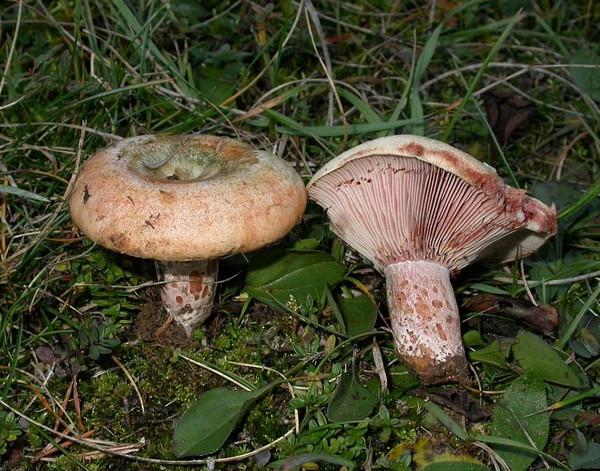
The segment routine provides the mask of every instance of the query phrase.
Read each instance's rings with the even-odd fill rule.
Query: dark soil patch
[[[168,316],[166,312],[163,308],[158,293],[154,290],[148,290],[147,297],[148,301],[140,306],[140,311],[136,318],[133,327],[133,338],[156,343],[162,346],[175,348],[180,347],[192,347],[197,346],[198,341],[188,337],[184,329],[175,322],[168,323]]]

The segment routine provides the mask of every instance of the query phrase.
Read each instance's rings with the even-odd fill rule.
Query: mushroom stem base
[[[426,384],[450,382],[468,383],[468,369],[461,337],[459,312],[451,284],[449,270],[440,264],[423,261],[408,261],[392,264],[385,268],[388,304],[395,344],[399,355],[404,364]]]
[[[204,322],[211,314],[218,272],[218,263],[217,259],[182,262],[155,261],[158,279],[164,283],[161,287],[161,298],[166,311],[178,324],[184,328],[188,336],[192,335],[193,330]]]

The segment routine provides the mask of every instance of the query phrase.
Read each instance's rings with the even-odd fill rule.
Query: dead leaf
[[[536,306],[525,300],[506,298],[489,294],[481,294],[472,297],[466,301],[465,308],[473,312],[480,312],[493,315],[500,316],[516,320],[536,331],[550,337],[555,337],[559,322],[559,316],[558,312],[554,307],[546,305]],[[495,332],[500,333],[508,334],[508,332]]]
[[[496,88],[486,92],[483,96],[484,103],[488,121],[499,143],[504,147],[513,133],[535,112],[535,105],[530,102],[521,96],[514,93],[507,89]]]
[[[465,390],[452,387],[447,389],[436,391],[435,393],[420,389],[413,391],[414,395],[430,401],[440,406],[447,408],[464,417],[471,422],[478,422],[491,416],[491,412],[489,408],[480,406],[477,400]]]

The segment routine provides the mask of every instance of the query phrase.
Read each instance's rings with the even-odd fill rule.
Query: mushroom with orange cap
[[[333,232],[385,274],[388,304],[395,344],[402,361],[425,383],[451,381],[464,382],[468,379],[467,364],[461,339],[459,314],[450,279],[468,265],[481,259],[495,258],[500,261],[509,261],[533,252],[556,232],[556,210],[504,183],[493,168],[449,145],[427,138],[407,134],[376,139],[350,149],[329,162],[315,174],[307,186],[309,197],[327,210]]]
[[[163,303],[170,316],[185,329],[188,335],[207,318],[211,311],[217,278],[218,258],[225,255],[256,250],[285,236],[301,218],[306,204],[306,193],[301,178],[286,162],[269,152],[257,150],[237,140],[209,135],[163,136],[145,135],[123,140],[95,154],[83,166],[76,179],[69,200],[71,216],[76,225],[93,241],[111,250],[133,256],[155,260],[157,272],[163,283],[161,293]]]

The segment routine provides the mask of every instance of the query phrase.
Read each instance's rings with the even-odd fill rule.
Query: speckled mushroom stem
[[[195,328],[201,325],[211,314],[216,287],[218,271],[218,263],[217,259],[182,262],[176,262],[156,261],[155,265],[159,281],[165,282],[161,287],[161,299],[166,310],[173,319],[185,329],[189,337]]]
[[[459,311],[450,281],[449,269],[436,263],[424,261],[407,261],[389,265],[385,269],[388,305],[396,349],[404,364],[426,384],[433,384],[450,380],[461,383],[468,382],[468,369],[461,337]]]

